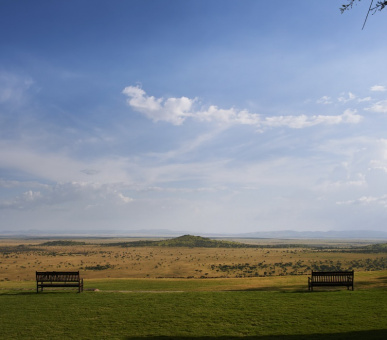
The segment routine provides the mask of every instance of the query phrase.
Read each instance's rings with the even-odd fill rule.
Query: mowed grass
[[[328,337],[332,339],[384,339],[387,332],[387,292],[383,289],[354,291],[341,290],[312,292],[246,291],[160,292],[140,292],[128,293],[105,291],[95,292],[89,291],[79,294],[72,291],[49,291],[37,294],[30,291],[1,291],[0,296],[1,339],[154,339],[162,338],[179,339],[320,339]]]

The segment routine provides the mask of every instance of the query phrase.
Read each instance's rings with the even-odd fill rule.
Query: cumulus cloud
[[[248,112],[247,110],[243,110],[239,111],[233,108],[229,109],[220,109],[216,106],[212,105],[206,110],[199,111],[195,113],[195,118],[201,121],[225,123],[226,124],[236,124],[255,125],[259,125],[261,121],[260,115]]]
[[[162,98],[156,98],[153,96],[148,96],[144,90],[137,86],[128,86],[121,92],[130,98],[127,99],[127,104],[135,110],[143,114],[150,119],[156,122],[159,121],[165,121],[177,125],[181,125],[187,117],[191,116],[190,111],[195,100],[196,99],[190,99],[186,97],[176,98],[168,98],[165,100]]]
[[[194,105],[197,100],[185,97],[177,98],[156,98],[152,96],[148,96],[144,90],[135,86],[128,86],[121,92],[129,97],[127,101],[128,105],[134,110],[143,114],[148,118],[156,122],[161,121],[169,122],[175,125],[181,125],[188,118],[206,122],[213,122],[225,125],[250,125],[259,128],[285,127],[298,129],[318,125],[330,125],[346,123],[356,124],[360,122],[362,117],[353,110],[346,110],[342,115],[315,115],[309,116],[305,115],[293,116],[295,115],[283,116],[264,116],[256,113],[252,113],[247,110],[238,110],[234,108],[224,109],[220,108],[216,105],[212,105],[207,108],[194,109]],[[344,102],[356,98],[350,91],[347,98],[342,97]],[[326,102],[330,97],[323,97]]]
[[[383,100],[385,101],[380,101],[376,103],[370,107],[365,109],[366,110],[374,112],[383,113],[387,113],[387,100]]]
[[[374,92],[383,92],[387,91],[386,87],[382,85],[376,85],[372,86],[370,90]]]

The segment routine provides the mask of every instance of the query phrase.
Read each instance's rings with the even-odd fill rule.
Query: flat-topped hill
[[[127,242],[109,243],[109,246],[115,246],[138,247],[144,247],[148,246],[161,247],[186,247],[221,248],[253,248],[258,246],[252,245],[231,241],[214,240],[212,239],[198,236],[188,235],[184,235],[172,239],[156,241],[139,241]]]

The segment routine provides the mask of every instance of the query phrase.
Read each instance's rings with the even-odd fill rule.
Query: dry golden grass
[[[382,263],[386,261],[387,253],[366,254],[304,248],[182,248],[144,247],[128,248],[90,243],[95,240],[83,240],[89,244],[83,245],[59,246],[41,246],[46,240],[0,240],[0,281],[12,281],[35,280],[35,271],[63,271],[80,270],[84,279],[129,278],[224,278],[261,277],[260,282],[265,282],[266,278],[272,282],[274,277],[286,276],[291,280],[297,280],[297,277],[309,274],[313,265],[340,266],[344,269],[348,269],[356,263],[355,271],[368,271],[381,268],[372,268],[373,263]]]

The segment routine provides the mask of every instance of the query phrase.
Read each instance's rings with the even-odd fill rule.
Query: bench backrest
[[[36,281],[41,282],[79,282],[80,278],[79,271],[77,272],[64,272],[54,271],[52,272],[36,272]]]
[[[313,270],[311,276],[312,282],[349,282],[353,280],[354,276],[354,271],[349,271],[329,272],[315,272]]]

